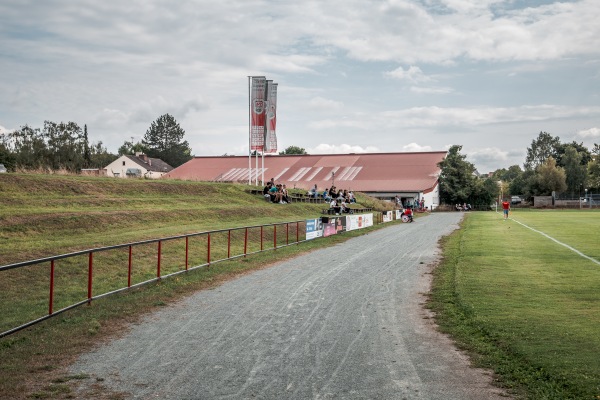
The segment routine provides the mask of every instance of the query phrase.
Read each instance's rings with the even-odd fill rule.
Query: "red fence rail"
[[[219,262],[238,258],[303,242],[300,238],[306,236],[306,221],[296,221],[234,228],[201,232],[90,249],[1,266],[0,273],[27,267],[35,268],[35,273],[40,273],[37,269],[40,265],[49,264],[48,297],[47,303],[48,313],[26,322],[0,333],[1,338],[31,326],[47,319],[84,304],[89,304],[94,300],[193,270],[210,266]],[[60,264],[70,260],[75,264],[77,256],[87,256],[87,295],[85,299],[72,302],[55,311],[56,295],[56,280],[55,273],[61,269]],[[126,285],[97,294],[93,293],[96,287],[95,274],[96,270],[95,255],[99,256],[105,253],[122,251],[124,248],[127,252],[127,260],[123,268],[126,272]],[[133,250],[156,243],[156,266],[155,277],[133,283],[135,256],[141,257]],[[183,260],[183,264],[179,266],[164,264],[165,249],[163,245],[180,240],[184,240],[184,255],[177,257],[177,251],[172,251],[169,257]],[[206,236],[205,262],[194,266],[189,265],[192,252],[200,253],[202,249],[191,247],[190,239]],[[120,266],[111,264],[111,277],[121,272]],[[272,236],[273,247],[263,245],[265,236]],[[5,301],[8,304],[0,304],[4,308],[20,300],[12,298]],[[295,241],[290,243],[290,229],[292,229],[292,237],[295,229]],[[175,270],[164,274],[160,269],[175,268]],[[220,258],[212,259],[216,253],[227,255]],[[0,325],[0,329],[6,329],[9,321]],[[243,232],[243,244],[237,243],[242,241],[237,232]],[[215,240],[219,235],[227,237],[219,241]],[[77,273],[81,273],[81,267],[76,267]],[[285,226],[285,231],[276,228]],[[68,295],[69,298],[77,295]],[[200,260],[199,256],[194,259]]]

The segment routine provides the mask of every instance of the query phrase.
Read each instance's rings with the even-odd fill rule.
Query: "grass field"
[[[462,347],[471,351],[477,365],[493,368],[505,386],[521,396],[533,399],[600,399],[600,266],[542,235],[521,225],[517,221],[544,233],[600,262],[600,212],[575,210],[571,211],[524,211],[511,213],[512,220],[504,221],[499,213],[474,213],[467,216],[461,228],[444,242],[444,261],[436,271],[430,305],[438,314],[438,322],[444,331],[449,332]]]

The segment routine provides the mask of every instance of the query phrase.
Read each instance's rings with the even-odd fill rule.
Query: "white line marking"
[[[541,231],[535,229],[531,227],[512,218],[509,218],[513,221],[533,231],[538,233],[555,242],[558,244],[563,246],[569,249],[582,257],[591,261],[599,265],[600,265],[600,261],[597,260],[584,254],[578,250],[562,242],[561,242],[554,238]]]

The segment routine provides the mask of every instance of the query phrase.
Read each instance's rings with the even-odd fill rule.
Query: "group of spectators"
[[[420,211],[426,211],[424,197],[419,200],[420,199],[416,198],[413,200],[412,204],[410,203],[404,204],[399,196],[396,196],[395,199],[396,204],[398,208],[407,209],[414,209]]]
[[[334,185],[329,188],[325,188],[322,193],[318,189],[316,183],[313,188],[308,192],[308,195],[314,198],[322,197],[326,201],[330,202],[334,200],[341,202],[343,200],[347,203],[355,203],[356,201],[354,194],[351,190],[338,190]]]
[[[285,184],[275,184],[272,178],[263,189],[263,196],[268,200],[274,203],[285,204],[291,203],[286,186]]]
[[[457,211],[469,211],[473,208],[472,207],[470,204],[464,203],[462,205],[460,204],[456,204],[455,207]]]
[[[326,201],[329,202],[330,209],[333,210],[336,215],[343,213],[351,213],[351,210],[348,206],[348,204],[357,202],[356,201],[354,194],[351,190],[339,190],[334,186],[327,188],[320,194],[317,188],[317,185],[315,185],[308,194],[313,197],[316,198],[320,196]]]
[[[313,188],[308,193],[309,196],[315,198],[322,198],[330,204],[330,208],[333,208],[337,213],[350,212],[350,210],[347,205],[356,202],[354,194],[351,190],[339,190],[334,186],[327,188],[321,193],[317,188],[316,183]],[[272,178],[263,189],[263,196],[269,201],[274,203],[285,204],[291,203],[291,202],[286,185],[281,183],[275,184]]]

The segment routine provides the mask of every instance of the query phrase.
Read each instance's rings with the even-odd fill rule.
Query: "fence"
[[[0,295],[0,307],[2,311],[0,323],[0,338],[9,335],[81,305],[88,304],[97,299],[200,268],[209,268],[213,264],[291,245],[306,241],[306,220],[208,231],[91,249],[0,266],[3,282],[11,283]],[[375,223],[382,223],[381,213],[376,213]]]
[[[289,222],[201,232],[92,249],[0,266],[3,281],[15,284],[2,293],[0,307],[3,311],[0,326],[0,338],[18,331],[61,313],[100,298],[203,267],[209,268],[213,264],[246,256],[268,250],[272,250],[305,241],[306,221]],[[47,312],[44,316],[42,309],[47,307]],[[44,263],[48,268],[40,268]]]

